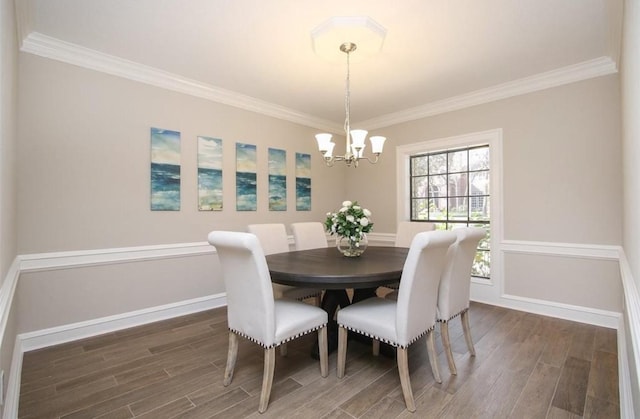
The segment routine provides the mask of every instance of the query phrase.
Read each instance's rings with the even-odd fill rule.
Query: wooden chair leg
[[[321,375],[323,377],[328,377],[328,353],[327,330],[326,326],[318,330],[318,338],[319,352]]]
[[[227,386],[231,383],[237,358],[238,348],[238,336],[233,332],[229,332],[229,340],[227,360],[224,376],[223,385]]]
[[[259,410],[260,413],[264,413],[267,409],[269,402],[270,394],[274,375],[275,363],[275,348],[269,348],[264,350],[264,361],[263,380],[260,399]]]
[[[344,378],[346,360],[347,342],[348,336],[348,332],[346,328],[340,326],[338,329],[338,343],[337,366],[337,378]]]
[[[380,341],[376,339],[372,339],[372,351],[374,356],[379,356],[380,350]]]
[[[437,354],[435,348],[435,339],[434,334],[432,329],[427,335],[426,338],[427,349],[430,363],[434,377],[437,383],[441,383],[442,382],[440,374],[439,369]]]
[[[409,412],[415,412],[416,408],[411,387],[408,364],[408,352],[406,348],[397,348],[397,361],[402,390],[406,406]]]
[[[444,351],[446,355],[450,372],[453,375],[457,375],[457,370],[453,356],[451,346],[449,333],[448,326],[448,322],[441,322],[440,325],[442,344],[443,342]]]
[[[321,305],[322,293],[318,293],[314,298],[314,302],[316,306],[320,307]]]
[[[470,330],[469,315],[468,309],[461,314],[461,319],[465,340],[471,356],[475,356],[476,354]]]

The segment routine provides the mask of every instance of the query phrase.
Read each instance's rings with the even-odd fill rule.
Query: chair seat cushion
[[[276,346],[282,343],[289,341],[307,333],[317,330],[327,324],[328,318],[328,313],[319,307],[297,301],[285,299],[280,299],[274,301],[275,323],[275,338],[274,342]]]
[[[395,301],[378,298],[370,298],[348,306],[338,311],[337,318],[338,324],[348,329],[393,345],[397,345],[396,324],[396,309],[397,305]]]

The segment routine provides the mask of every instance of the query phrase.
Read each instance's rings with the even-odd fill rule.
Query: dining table
[[[328,348],[330,352],[337,348],[337,332],[338,326],[334,316],[338,308],[375,296],[378,287],[396,283],[400,280],[409,249],[402,247],[380,246],[369,246],[363,254],[357,257],[345,257],[336,247],[331,247],[293,251],[268,255],[266,259],[272,282],[285,285],[319,289],[324,290],[320,306],[328,313]],[[353,297],[349,298],[348,289],[353,289]],[[311,355],[317,357],[317,345]],[[386,352],[381,345],[381,354]]]

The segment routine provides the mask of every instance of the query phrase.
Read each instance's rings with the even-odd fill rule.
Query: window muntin
[[[474,226],[484,228],[487,234],[478,247],[472,270],[472,276],[490,279],[490,161],[489,144],[414,155],[410,156],[410,181],[411,221],[433,222],[437,229],[448,230],[464,226]]]

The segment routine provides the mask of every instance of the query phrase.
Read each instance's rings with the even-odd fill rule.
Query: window
[[[477,301],[497,301],[504,292],[502,275],[504,270],[501,249],[503,234],[502,185],[502,167],[503,163],[502,128],[488,130],[400,145],[396,146],[397,212],[397,221],[415,220],[435,223],[440,228],[452,229],[461,225],[478,225],[487,229],[487,235],[480,245],[471,281],[471,294]],[[476,154],[488,153],[486,168],[473,160],[483,160]],[[468,153],[466,171],[459,165],[464,153]],[[433,168],[429,167],[429,155],[432,155]],[[455,178],[462,179],[466,178],[467,182],[455,182]],[[465,187],[467,192],[462,192],[461,187]]]
[[[463,226],[474,226],[486,229],[487,235],[479,244],[471,275],[476,277],[490,279],[490,149],[488,143],[474,146],[411,155],[409,163],[410,207],[410,221],[426,221],[434,223],[437,229],[448,230]]]

